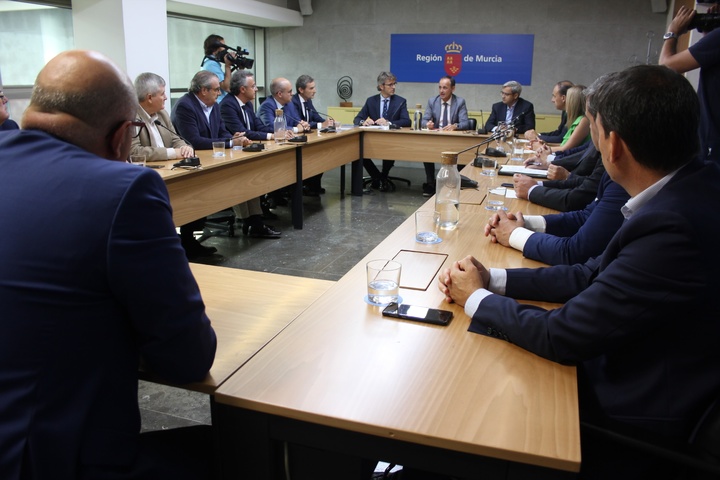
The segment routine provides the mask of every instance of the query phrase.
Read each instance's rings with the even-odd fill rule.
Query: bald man
[[[126,75],[104,56],[90,51],[67,51],[52,59],[37,77],[29,105],[22,120],[23,130],[0,132],[1,169],[0,227],[11,232],[0,244],[0,303],[3,307],[0,325],[0,467],[3,478],[72,479],[205,478],[211,454],[199,446],[208,445],[206,429],[179,429],[140,435],[140,419],[137,401],[137,371],[141,361],[145,369],[175,384],[203,380],[214,360],[216,338],[174,226],[166,186],[156,171],[127,164],[138,104],[134,89]]]

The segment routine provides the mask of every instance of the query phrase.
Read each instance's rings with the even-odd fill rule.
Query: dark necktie
[[[389,99],[384,99],[383,102],[382,118],[387,118],[388,110]]]
[[[449,107],[447,102],[444,102],[443,105],[444,106],[443,111],[441,122],[441,127],[444,127],[448,125],[448,113]]]
[[[245,109],[245,105],[242,105],[241,108],[243,115],[245,127],[248,129],[251,129],[251,126],[249,124],[249,119],[247,113]]]

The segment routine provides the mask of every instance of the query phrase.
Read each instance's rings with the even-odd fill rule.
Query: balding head
[[[43,130],[102,157],[115,160],[124,160],[129,149],[131,127],[125,124],[134,118],[138,105],[134,88],[127,75],[106,57],[96,52],[79,50],[65,51],[49,61],[37,76],[29,105],[22,119],[23,128]]]

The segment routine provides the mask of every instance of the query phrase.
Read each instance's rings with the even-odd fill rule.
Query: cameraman
[[[698,42],[681,52],[677,52],[678,37],[688,32],[696,12],[682,5],[670,24],[667,32],[664,36],[664,43],[660,55],[659,64],[664,65],[679,73],[683,73],[700,68],[699,77],[698,92],[701,108],[700,134],[701,146],[701,158],[708,160],[720,161],[720,91],[717,87],[720,82],[720,29],[715,28],[704,32],[705,34]],[[718,12],[717,2],[707,11],[714,14]]]
[[[224,56],[220,55],[226,48],[224,38],[215,34],[211,34],[204,40],[204,50],[205,56],[201,65],[201,69],[214,73],[220,81],[221,93],[217,101],[218,103],[222,101],[230,89],[231,69],[233,62],[233,54],[228,51]],[[222,61],[218,59],[222,56]]]

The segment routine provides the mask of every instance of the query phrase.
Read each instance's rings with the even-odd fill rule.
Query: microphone
[[[283,110],[283,112],[284,116],[288,118],[297,122],[298,124],[299,125],[301,121],[305,121],[293,117]]]
[[[323,117],[325,117],[331,120],[335,123],[335,119],[331,116],[328,114],[323,113],[316,110],[310,109],[308,109],[308,112],[314,112],[318,114]],[[335,133],[336,129],[334,125],[332,126],[327,127],[320,129],[321,133]]]
[[[194,153],[194,149],[195,150],[193,146],[190,142],[180,135],[174,131],[163,125],[159,120],[155,120],[153,123],[157,126],[161,127],[182,140],[189,146],[192,148]]]
[[[487,131],[484,126],[485,125],[483,112],[481,109],[480,113],[481,119],[481,126],[477,129],[477,133],[480,134],[485,134],[488,132]]]
[[[511,127],[515,129],[518,125],[520,121],[522,121],[526,115],[529,111],[530,110],[526,110],[518,115],[510,124]]]

